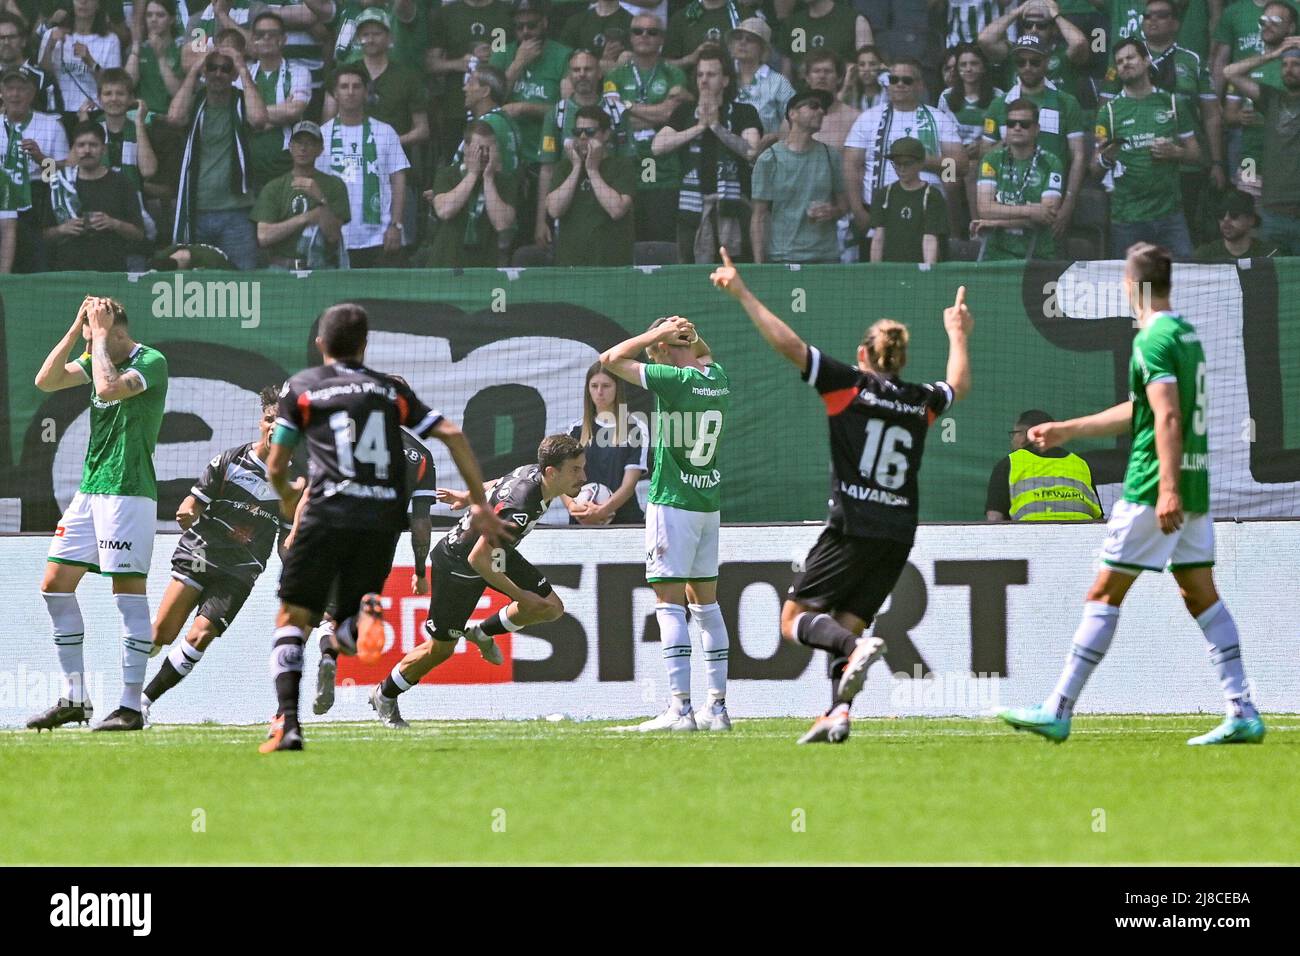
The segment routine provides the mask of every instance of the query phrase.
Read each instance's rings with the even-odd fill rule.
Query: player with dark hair
[[[411,580],[411,591],[417,595],[429,595],[427,567],[432,535],[431,509],[437,495],[437,475],[432,456],[426,446],[407,429],[402,428],[402,452],[406,475],[405,485],[409,494],[408,515],[414,569]],[[337,659],[342,650],[334,635],[337,615],[336,601],[332,595],[323,620],[319,647],[321,656],[318,664],[317,687],[312,711],[319,716],[326,713],[333,707],[337,672]],[[364,660],[373,653],[377,657],[382,651],[382,640],[376,648],[358,647],[358,655]],[[311,496],[305,492],[297,509],[301,515]],[[391,375],[392,379],[402,385],[408,384],[401,376]],[[502,663],[499,658],[491,663]]]
[[[271,385],[260,392],[259,440],[230,448],[212,459],[177,511],[176,519],[183,532],[172,559],[172,575],[153,623],[154,654],[174,641],[191,613],[198,609],[185,640],[175,643],[142,696],[142,711],[146,721],[152,704],[191,673],[212,641],[226,631],[244,604],[260,574],[264,571],[274,543],[282,550],[291,524],[280,515],[279,496],[270,484],[266,470],[280,389]]]
[[[1012,726],[1060,743],[1069,736],[1073,710],[1085,684],[1113,641],[1123,600],[1141,572],[1171,570],[1187,609],[1203,632],[1226,702],[1227,717],[1210,732],[1187,740],[1192,746],[1260,742],[1266,733],[1245,676],[1237,627],[1214,586],[1214,526],[1209,513],[1207,367],[1203,347],[1194,328],[1170,306],[1172,255],[1168,249],[1145,242],[1129,247],[1123,285],[1137,325],[1129,371],[1130,400],[1088,417],[1031,426],[1027,437],[1039,448],[1051,448],[1075,439],[1131,434],[1131,448],[1121,499],[1113,507],[1102,552],[1103,565],[1090,588],[1067,662],[1051,695],[1040,706],[1002,710],[999,716]]]
[[[906,364],[908,333],[904,325],[884,318],[871,326],[857,350],[857,367],[839,362],[806,343],[749,291],[723,248],[723,266],[711,274],[713,285],[737,298],[767,343],[802,371],[802,377],[818,391],[826,408],[831,433],[832,469],[830,512],[826,526],[795,578],[781,612],[781,636],[831,654],[832,706],[799,741],[841,743],[849,737],[851,703],[865,682],[867,670],[886,650],[880,638],[862,636],[907,565],[918,520],[919,472],[929,425],[954,402],[968,394],[971,380],[967,341],[974,322],[964,302],[965,286],[958,289],[954,305],[943,312],[949,343],[946,380],[924,385],[906,382],[897,377]]]
[[[528,534],[556,497],[577,494],[585,481],[585,452],[581,445],[569,435],[551,435],[540,443],[535,464],[526,465],[489,484],[489,507],[515,530],[514,542],[498,549],[475,528],[467,513],[432,549],[432,595],[425,631],[429,639],[407,654],[370,696],[370,702],[386,727],[407,728],[398,708],[397,697],[417,684],[423,676],[452,656],[461,637],[477,645],[490,664],[504,662],[494,640],[497,635],[516,632],[527,626],[557,620],[563,612],[563,603],[544,576],[515,549],[519,541]],[[482,623],[466,627],[487,586],[510,598],[512,603]],[[439,488],[439,498],[458,510],[470,501],[470,493]]]
[[[345,653],[354,653],[360,637],[382,632],[382,605],[378,594],[388,575],[405,516],[407,498],[400,429],[406,425],[418,437],[433,436],[444,443],[470,488],[469,524],[495,544],[506,535],[506,524],[488,510],[479,466],[462,431],[439,413],[428,408],[408,387],[362,364],[368,337],[368,316],[361,306],[347,302],[327,308],[319,320],[316,344],[325,363],[294,375],[282,388],[267,470],[286,518],[295,512],[303,482],[290,482],[288,468],[293,447],[305,439],[310,460],[310,504],[304,511],[284,561],[271,665],[280,709],[261,751],[300,750],[303,744],[298,711],[304,637],[319,620],[334,591],[339,615],[335,638]]]
[[[125,308],[114,299],[88,295],[71,326],[47,356],[34,382],[41,391],[48,392],[91,384],[89,441],[80,486],[60,519],[49,550],[41,588],[53,626],[53,636],[63,677],[63,688],[56,705],[28,720],[28,728],[49,729],[71,722],[89,722],[92,707],[85,688],[83,655],[84,623],[75,592],[88,569],[111,579],[114,602],[122,623],[122,693],[119,707],[94,728],[108,732],[142,728],[141,699],[151,642],[151,626],[146,587],[156,529],[157,487],[153,456],[163,419],[168,382],[168,364],[161,352],[133,340]],[[68,362],[70,348],[84,337],[88,351],[75,361]]]

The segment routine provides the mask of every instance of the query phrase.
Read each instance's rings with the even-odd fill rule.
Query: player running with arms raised
[[[656,394],[654,465],[646,512],[647,581],[657,594],[656,615],[672,700],[663,714],[637,725],[639,731],[731,730],[726,704],[729,636],[717,599],[721,483],[718,454],[731,392],[728,377],[688,319],[676,317],[655,319],[647,332],[623,342],[603,354],[599,360],[611,373]],[[691,705],[691,644],[686,612],[688,598],[692,616],[700,623],[710,704],[696,714]],[[634,358],[643,351],[649,360],[645,365]]]
[[[141,696],[152,640],[146,587],[157,520],[157,490],[153,456],[163,418],[168,382],[167,361],[159,351],[132,340],[125,308],[113,299],[91,296],[84,300],[70,329],[48,355],[34,382],[41,391],[50,392],[91,383],[90,437],[80,487],[62,517],[50,548],[41,588],[53,624],[54,640],[63,676],[62,694],[56,705],[27,721],[28,728],[49,729],[71,722],[89,722],[92,710],[84,680],[83,648],[84,626],[75,591],[87,569],[109,577],[123,629],[121,664],[123,684],[120,706],[93,729],[111,731],[142,729]],[[70,349],[82,337],[90,343],[89,351],[74,362],[67,362]]]
[[[558,495],[577,495],[585,481],[585,454],[581,444],[566,434],[546,437],[539,446],[536,461],[490,483],[489,508],[516,532],[512,544],[498,548],[480,534],[466,514],[435,546],[432,553],[431,599],[425,631],[429,638],[405,656],[369,698],[385,727],[402,728],[409,726],[400,714],[397,698],[452,655],[461,637],[476,645],[487,662],[500,665],[505,660],[494,639],[497,635],[516,632],[527,626],[556,620],[563,614],[563,603],[544,576],[515,549],[519,541],[528,534]],[[480,624],[466,627],[488,585],[510,599],[512,603]],[[457,510],[469,503],[469,492],[439,489],[439,498]]]
[[[1103,565],[1089,591],[1066,665],[1052,694],[1038,707],[1007,709],[999,714],[1011,726],[1060,742],[1068,738],[1073,710],[1085,683],[1112,644],[1123,599],[1141,572],[1171,569],[1187,609],[1202,630],[1226,700],[1227,716],[1216,728],[1187,742],[1195,745],[1261,742],[1266,730],[1249,693],[1235,621],[1218,595],[1213,576],[1214,538],[1209,503],[1206,366],[1203,348],[1194,328],[1170,306],[1172,257],[1166,248],[1139,242],[1128,250],[1123,285],[1139,327],[1129,365],[1130,400],[1088,417],[1033,426],[1027,436],[1038,448],[1050,448],[1080,439],[1132,433],[1131,449],[1121,499],[1113,508],[1102,553]]]
[[[908,333],[903,324],[883,318],[871,326],[857,350],[857,367],[845,365],[807,344],[748,290],[724,248],[723,265],[710,276],[714,285],[737,299],[766,342],[801,371],[803,379],[818,391],[826,407],[831,437],[832,486],[828,522],[795,578],[782,609],[780,625],[783,638],[827,651],[831,658],[832,704],[798,743],[842,743],[850,735],[850,709],[871,664],[885,652],[883,640],[863,635],[907,564],[918,520],[919,473],[928,429],[936,418],[969,392],[971,378],[967,342],[974,321],[964,303],[965,287],[958,288],[954,305],[943,312],[949,343],[946,381],[918,385],[898,379],[905,364]]]
[[[173,643],[192,612],[198,611],[184,640],[175,643],[143,694],[143,710],[147,720],[151,705],[193,671],[211,643],[228,629],[246,601],[259,575],[264,571],[274,544],[282,549],[291,524],[281,516],[279,495],[270,484],[266,468],[277,411],[279,388],[269,386],[260,392],[259,439],[229,449],[212,459],[177,511],[176,519],[183,532],[172,559],[172,575],[153,623],[153,640],[156,650]]]
[[[303,749],[298,711],[304,637],[319,620],[333,591],[340,616],[334,637],[347,654],[355,651],[360,629],[382,629],[382,606],[378,594],[387,578],[401,530],[405,526],[407,499],[400,430],[405,424],[419,437],[433,436],[443,441],[472,491],[470,522],[492,540],[505,534],[505,525],[487,509],[478,464],[461,429],[423,404],[408,387],[363,365],[369,319],[361,306],[345,303],[329,307],[320,318],[316,343],[325,363],[294,375],[282,389],[267,470],[286,518],[293,515],[303,488],[289,480],[289,463],[293,447],[305,439],[309,456],[311,503],[302,516],[284,560],[271,666],[280,710],[261,752]]]

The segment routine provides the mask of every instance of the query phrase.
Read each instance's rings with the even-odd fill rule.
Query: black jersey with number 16
[[[953,402],[953,392],[948,383],[916,384],[869,372],[842,363],[809,346],[807,365],[802,377],[819,392],[827,410],[831,441],[831,493],[828,525],[848,536],[883,538],[912,543],[918,518],[918,478],[929,425]]]
[[[280,396],[276,425],[295,431],[306,440],[309,455],[310,501],[302,520],[304,524],[322,523],[332,527],[390,531],[405,528],[409,493],[401,427],[405,426],[418,436],[427,436],[443,417],[428,408],[406,385],[362,365],[337,362],[304,370],[287,381]]]

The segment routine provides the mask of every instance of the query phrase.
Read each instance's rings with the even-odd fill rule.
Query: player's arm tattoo
[[[126,373],[119,373],[109,356],[107,337],[97,335],[92,342],[92,374],[97,396],[103,401],[110,401],[132,396],[143,390],[145,383],[139,373],[129,369]]]

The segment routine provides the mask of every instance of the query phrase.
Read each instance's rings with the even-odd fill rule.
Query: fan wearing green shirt
[[[1130,38],[1120,41],[1114,53],[1116,71],[1124,90],[1098,111],[1096,132],[1097,150],[1093,162],[1094,173],[1101,179],[1110,171],[1114,184],[1111,200],[1110,250],[1116,254],[1140,241],[1155,242],[1168,248],[1182,261],[1192,257],[1192,245],[1182,208],[1178,164],[1197,164],[1200,154],[1191,117],[1179,110],[1174,95],[1153,88],[1150,76],[1150,58],[1143,42]]]
[[[324,148],[324,138],[319,125],[304,120],[293,127],[290,139],[291,169],[267,184],[259,194],[249,217],[256,223],[258,245],[268,251],[271,268],[297,270],[346,267],[346,259],[341,257],[342,226],[352,219],[346,183],[339,176],[317,170],[316,163]]]
[[[608,114],[599,106],[584,106],[578,111],[574,130],[575,138],[565,143],[565,156],[554,169],[554,185],[547,197],[546,214],[557,222],[555,265],[632,265],[635,233],[632,206],[637,181],[637,163],[633,158],[615,153],[611,146],[611,124]]]
[[[1064,422],[1049,422],[1030,427],[1027,437],[1037,449],[1046,450],[1075,440],[1129,434],[1131,445],[1121,500],[1114,504],[1101,554],[1103,566],[1090,588],[1069,657],[1054,690],[1040,706],[1003,710],[999,716],[1016,729],[1029,731],[1059,743],[1069,736],[1073,711],[1089,677],[1105,656],[1115,636],[1122,603],[1141,572],[1171,570],[1186,608],[1201,630],[1226,702],[1227,716],[1215,729],[1186,741],[1192,746],[1261,742],[1266,732],[1245,675],[1238,629],[1215,587],[1213,572],[1215,557],[1213,520],[1210,512],[1208,370],[1204,349],[1195,328],[1171,307],[1172,257],[1168,249],[1141,242],[1129,249],[1122,285],[1137,326],[1129,369],[1130,399],[1102,412]]]
[[[1004,139],[1007,104],[1020,99],[1030,100],[1039,108],[1036,144],[1057,158],[1067,173],[1066,187],[1059,212],[1052,229],[1055,239],[1061,239],[1070,223],[1086,171],[1082,107],[1074,96],[1056,88],[1046,80],[1047,53],[1038,36],[1025,36],[1017,40],[1013,52],[1018,81],[1003,95],[995,98],[984,121],[983,146],[985,152]]]
[[[494,40],[503,44],[510,34],[511,4],[506,0],[456,0],[430,11],[430,47],[425,59],[425,69],[433,78],[434,109],[436,113],[436,156],[440,163],[462,142],[466,109],[471,107],[460,95],[476,67],[488,64]],[[504,151],[507,145],[498,141]],[[498,105],[505,102],[504,95]]]
[[[522,208],[527,219],[519,223],[522,236],[534,235],[537,231],[539,153],[543,120],[551,107],[561,99],[561,85],[568,71],[569,48],[547,38],[549,3],[545,0],[515,0],[512,16],[513,42],[492,55],[489,64],[504,71],[511,93],[503,111],[516,123],[520,136],[520,156],[526,176]]]
[[[152,625],[146,589],[157,522],[157,487],[153,457],[163,420],[168,384],[167,359],[158,351],[133,340],[125,308],[116,300],[88,295],[72,324],[47,356],[34,382],[43,393],[91,384],[88,445],[80,486],[60,519],[51,543],[40,588],[52,621],[54,641],[64,682],[57,704],[27,721],[29,729],[51,729],[72,722],[89,722],[92,714],[83,661],[84,621],[75,593],[87,570],[111,578],[114,602],[121,620],[123,689],[119,707],[94,729],[110,731],[142,730],[141,698],[148,658],[152,647]],[[84,339],[90,350],[74,361],[68,361],[70,350]]]
[[[605,112],[611,123],[609,153],[626,156],[635,156],[631,134],[621,102],[614,98],[602,96],[603,83],[600,62],[594,53],[579,49],[569,56],[568,79],[573,91],[571,96],[561,100],[547,112],[543,123],[539,151],[538,199],[536,212],[534,242],[544,249],[551,245],[551,224],[546,213],[547,196],[558,178],[553,174],[555,166],[565,152],[565,146],[575,138],[577,117],[583,108],[596,107]]]
[[[851,0],[806,0],[796,5],[792,13],[780,22],[776,35],[776,46],[784,56],[783,71],[787,76],[796,76],[802,67],[804,56],[815,50],[832,50],[844,61],[851,61],[857,49],[875,42],[869,21],[858,12]]]
[[[1264,118],[1255,108],[1254,101],[1243,93],[1227,76],[1226,66],[1220,77],[1225,90],[1224,117],[1229,126],[1229,146],[1234,178],[1238,185],[1255,193],[1260,192],[1264,142]],[[1246,75],[1257,84],[1281,89],[1283,85],[1281,62],[1268,54],[1280,52],[1284,41],[1296,33],[1297,15],[1289,5],[1274,0],[1265,6],[1264,13],[1259,19],[1259,49],[1250,51],[1243,58],[1233,59],[1233,66],[1250,59],[1253,64]]]
[[[723,44],[731,30],[735,28],[744,17],[733,0],[693,0],[669,16],[664,54],[673,65],[689,73],[696,63],[700,53],[706,46]]]
[[[424,192],[424,199],[432,205],[439,223],[423,265],[442,268],[495,267],[500,265],[502,238],[511,236],[517,216],[518,175],[504,171],[496,131],[489,125],[478,120],[468,127],[463,163],[438,170],[433,189]]]
[[[665,32],[659,18],[651,13],[638,13],[632,20],[629,32],[632,51],[631,59],[608,74],[604,86],[605,96],[617,95],[627,119],[642,173],[637,182],[637,200],[634,204],[637,241],[675,242],[676,222],[676,193],[681,181],[680,162],[675,153],[655,158],[651,149],[655,134],[668,120],[679,105],[691,99],[685,74],[661,56]]]
[[[1017,36],[1022,39],[1030,35],[1037,37],[1044,45],[1046,60],[1046,76],[1056,87],[1078,96],[1080,70],[1086,66],[1090,57],[1088,38],[1072,23],[1063,16],[1055,0],[1029,0],[1011,8],[979,32],[978,42],[993,63],[1007,62],[1011,47],[1008,31],[1014,23],[1017,27]],[[1008,70],[1006,79],[1010,83],[1012,70]]]
[[[514,121],[503,110],[508,91],[505,75],[502,70],[482,62],[466,77],[463,89],[463,99],[470,122],[481,121],[487,124],[496,134],[498,156],[503,173],[514,174],[519,171],[521,143],[518,129]],[[466,145],[463,139],[452,154],[451,165],[458,166],[464,161]]]
[[[1041,259],[1057,258],[1052,228],[1058,216],[1062,197],[1064,174],[1058,158],[1037,145],[1039,109],[1032,101],[1021,99],[1009,104],[1006,128],[1006,145],[992,150],[981,160],[977,191],[978,218],[971,223],[971,233],[985,239],[981,261]]]
[[[1185,164],[1179,169],[1183,208],[1195,243],[1205,241],[1212,230],[1212,195],[1207,186],[1212,184],[1216,195],[1227,187],[1222,111],[1205,61],[1176,41],[1181,25],[1176,0],[1146,0],[1141,20],[1146,47],[1151,57],[1151,75],[1153,86],[1161,91],[1173,93],[1179,110],[1192,117],[1202,161],[1194,164]],[[1108,71],[1102,91],[1103,103],[1118,94],[1120,87],[1114,68]]]

